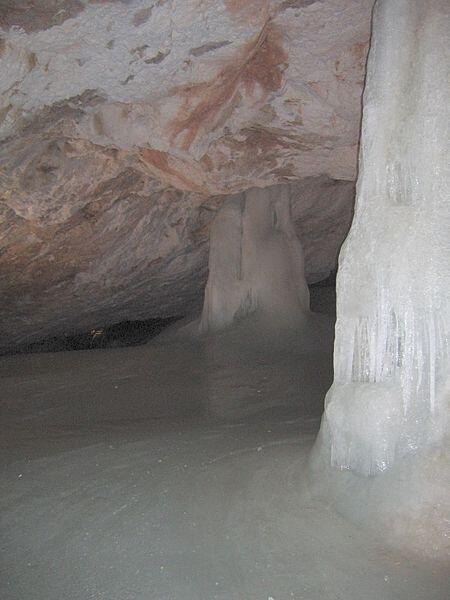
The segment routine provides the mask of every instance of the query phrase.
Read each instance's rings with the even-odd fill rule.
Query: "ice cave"
[[[448,600],[450,596],[450,135],[450,0],[0,0],[0,409],[1,453],[0,600]]]

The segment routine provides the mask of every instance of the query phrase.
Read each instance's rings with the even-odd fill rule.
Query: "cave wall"
[[[87,0],[2,1],[0,18],[0,345],[123,320],[185,314],[199,308],[207,273],[208,228],[217,207],[225,196],[253,187],[282,184],[291,186],[293,216],[305,250],[307,276],[311,282],[326,276],[335,265],[337,251],[351,220],[362,90],[373,0],[253,0],[249,2],[180,0],[91,1]]]
[[[3,225],[2,235],[5,246],[0,260],[1,328],[0,337],[4,346],[49,335],[68,333],[127,319],[141,319],[189,314],[200,310],[207,276],[210,224],[225,197],[201,198],[194,194],[172,189],[161,190],[156,183],[153,190],[143,176],[130,172],[95,188],[92,202],[62,222],[35,229],[30,221],[10,213],[10,222]],[[310,283],[326,277],[335,266],[339,247],[350,225],[353,207],[354,187],[352,182],[336,182],[323,177],[309,179],[287,186],[292,199],[294,224],[305,250],[307,276]]]

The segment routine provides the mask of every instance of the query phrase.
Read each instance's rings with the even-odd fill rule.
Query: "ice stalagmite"
[[[356,210],[350,233],[341,251],[337,287],[338,298],[333,385],[328,394],[321,432],[321,448],[330,455],[332,465],[367,475],[388,469],[399,457],[418,452],[442,442],[446,432],[450,381],[450,211],[449,184],[449,75],[450,3],[446,0],[378,0],[375,7],[372,38],[363,103],[363,117]]]
[[[309,310],[309,293],[305,278],[303,250],[295,232],[291,218],[289,186],[274,186],[265,189],[255,188],[226,199],[211,228],[210,241],[209,276],[205,292],[204,306],[200,326],[202,332],[219,330],[249,315],[260,317],[266,325],[282,328],[295,326]]]

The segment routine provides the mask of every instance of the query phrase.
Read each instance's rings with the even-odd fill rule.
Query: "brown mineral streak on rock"
[[[351,48],[351,52],[355,58],[359,67],[361,71],[365,71],[365,67],[369,46],[369,42],[356,42]],[[359,83],[363,84],[363,78]]]
[[[312,4],[314,4],[319,0],[285,0],[281,3],[280,7],[280,11],[287,10],[287,9],[304,8]]]
[[[133,24],[136,28],[137,27],[143,24],[148,20],[151,15],[153,8],[151,5],[150,7],[142,9],[138,11],[134,14],[133,20]]]
[[[190,55],[197,57],[209,52],[219,49],[232,43],[228,40],[224,40],[219,42],[203,44],[203,45],[198,47],[190,49]]]
[[[262,19],[267,19],[269,12],[269,0],[225,0],[225,6],[232,17],[239,21],[244,20],[251,22],[258,21],[261,19],[261,14],[263,15]]]
[[[140,153],[142,160],[147,164],[156,169],[156,175],[164,181],[177,188],[189,191],[208,194],[208,189],[197,181],[191,179],[182,173],[170,164],[171,158],[169,153],[153,149],[142,149]]]
[[[230,137],[229,144],[235,151],[239,150],[247,154],[251,150],[250,160],[255,159],[255,150],[263,150],[269,157],[271,151],[279,149],[307,151],[313,149],[315,144],[319,141],[320,137],[313,134],[304,134],[303,137],[293,136],[286,132],[281,132],[260,127],[255,127],[248,129],[243,129],[241,133],[245,136],[245,140],[239,141]],[[261,160],[256,156],[257,161]]]
[[[6,117],[12,107],[9,103],[9,105],[2,109],[0,109],[0,125],[2,122]],[[1,173],[1,168],[0,171]]]
[[[358,42],[354,44],[353,45],[351,49],[351,50],[354,56],[359,60],[365,60],[369,44],[367,43],[369,42]]]
[[[180,92],[184,99],[177,118],[176,117],[170,126],[172,142],[181,134],[185,133],[180,147],[184,150],[188,150],[197,136],[202,126],[213,130],[216,126],[222,112],[233,100],[241,85],[247,94],[252,94],[256,85],[260,85],[265,97],[281,88],[283,80],[283,68],[287,61],[287,55],[280,43],[281,34],[273,22],[268,19],[257,37],[244,45],[237,56],[222,68],[214,81],[210,83],[201,83],[174,89],[174,93]],[[189,111],[191,104],[195,104],[194,108]]]
[[[27,59],[28,65],[30,72],[38,63],[37,58],[35,53],[33,52],[29,53],[28,52]]]

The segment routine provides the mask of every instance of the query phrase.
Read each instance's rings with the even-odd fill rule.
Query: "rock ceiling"
[[[311,281],[327,274],[335,265],[337,251],[351,220],[360,118],[361,98],[373,0],[0,0],[0,345],[128,319],[184,314],[199,305],[206,275],[209,224],[224,195],[252,187],[277,183],[290,185],[294,216],[306,250],[307,268]]]

